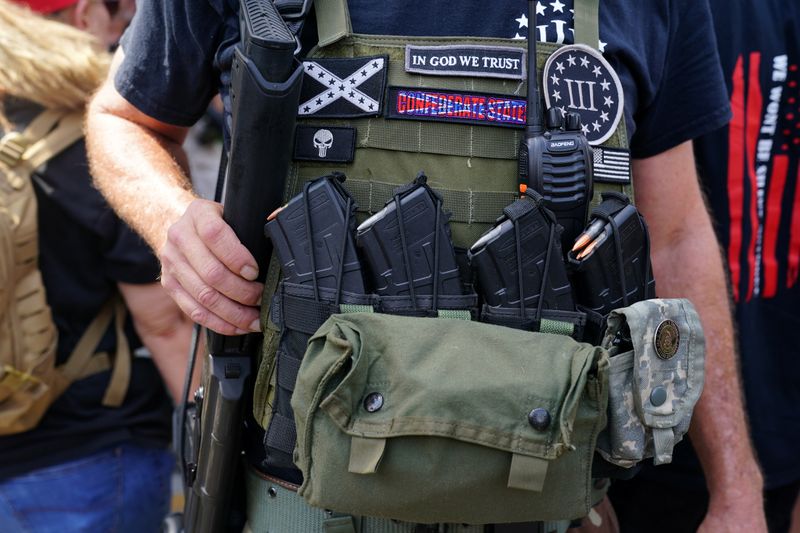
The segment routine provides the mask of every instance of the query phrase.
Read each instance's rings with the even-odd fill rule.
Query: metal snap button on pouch
[[[373,392],[368,394],[365,398],[363,402],[364,407],[366,411],[372,413],[377,411],[381,409],[384,403],[383,395],[377,392]]]

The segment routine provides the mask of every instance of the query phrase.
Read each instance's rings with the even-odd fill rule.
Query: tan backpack
[[[26,431],[36,426],[49,407],[72,382],[92,374],[109,369],[112,365],[106,353],[93,353],[114,318],[117,337],[117,346],[111,379],[103,400],[105,406],[120,406],[125,396],[130,378],[130,351],[124,331],[125,307],[118,294],[106,303],[84,333],[66,362],[56,366],[57,330],[46,300],[45,291],[38,265],[38,241],[37,202],[31,178],[34,171],[82,137],[82,114],[78,112],[69,113],[47,110],[37,116],[22,132],[10,131],[0,139],[0,436]]]

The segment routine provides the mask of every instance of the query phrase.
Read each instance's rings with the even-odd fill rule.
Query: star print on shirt
[[[532,14],[526,11],[514,18],[513,40],[525,40],[531,31],[536,32],[536,37],[539,42],[549,42],[559,44],[568,44],[574,42],[574,11],[573,6],[574,0],[561,0],[547,1],[537,0],[535,7],[536,20],[532,19]],[[603,53],[607,43],[599,39],[597,47]]]

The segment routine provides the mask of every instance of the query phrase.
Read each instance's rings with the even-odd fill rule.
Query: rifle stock
[[[284,183],[290,160],[303,68],[294,58],[295,40],[270,0],[241,0],[240,9],[241,44],[236,48],[231,73],[231,141],[223,197],[223,217],[258,262],[260,279],[264,280],[272,248],[262,233],[266,215],[282,204]],[[209,332],[209,352],[201,401],[199,447],[196,472],[190,479],[184,523],[184,530],[190,533],[213,533],[226,531],[230,514],[230,497],[241,454],[240,438],[246,393],[255,355],[260,345],[259,333],[231,337]]]

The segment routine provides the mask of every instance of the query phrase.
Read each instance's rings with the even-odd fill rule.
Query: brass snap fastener
[[[673,321],[668,319],[660,323],[656,330],[654,338],[654,346],[658,357],[662,359],[667,360],[673,357],[677,353],[680,341],[680,333],[677,324]]]
[[[372,392],[367,395],[363,401],[363,405],[366,411],[372,413],[377,411],[381,409],[384,403],[384,399],[381,393],[376,392]]]

